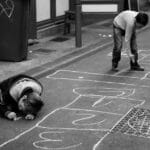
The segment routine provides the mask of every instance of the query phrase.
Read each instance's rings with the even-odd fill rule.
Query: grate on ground
[[[57,37],[52,39],[49,41],[59,42],[63,42],[69,40],[69,38],[65,37]]]
[[[134,108],[117,124],[111,131],[111,133],[121,133],[129,135],[137,136],[142,137],[150,138],[150,111],[149,109],[139,108]]]

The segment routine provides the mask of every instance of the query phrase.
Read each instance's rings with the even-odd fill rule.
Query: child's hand
[[[134,57],[136,57],[132,54],[130,55],[130,59],[133,63],[135,61]]]
[[[5,114],[6,117],[11,120],[17,120],[17,116],[15,112],[7,111]]]
[[[36,117],[34,115],[30,114],[29,114],[25,116],[25,119],[28,120],[32,120]]]

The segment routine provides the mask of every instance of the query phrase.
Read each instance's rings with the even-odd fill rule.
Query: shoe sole
[[[111,70],[115,72],[118,72],[120,70],[113,68]]]
[[[138,69],[140,70],[136,69],[129,69],[132,71],[144,71],[144,69]]]

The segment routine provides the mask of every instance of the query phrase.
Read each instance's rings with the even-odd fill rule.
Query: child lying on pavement
[[[41,83],[36,79],[27,75],[23,74],[20,74],[9,78],[5,80],[0,83],[0,114],[1,116],[11,120],[17,120],[21,117],[23,117],[28,120],[33,120],[41,109],[44,104],[42,100],[41,101],[41,96],[43,91],[43,87]]]

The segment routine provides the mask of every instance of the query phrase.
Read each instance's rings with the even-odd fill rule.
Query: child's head
[[[145,13],[139,12],[137,16],[136,17],[136,22],[142,25],[142,26],[146,26],[148,23],[149,18],[147,14]]]
[[[38,93],[34,92],[30,92],[32,93],[28,93],[22,96],[19,101],[18,103],[18,107],[20,111],[24,113],[25,115],[29,115],[30,114],[34,116],[38,115],[37,114],[41,109],[44,104],[42,100],[41,101],[41,97]]]

